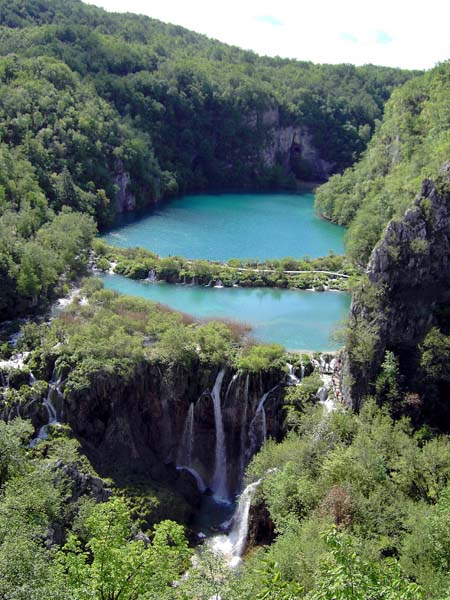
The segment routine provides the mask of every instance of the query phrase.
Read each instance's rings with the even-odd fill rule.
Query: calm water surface
[[[319,292],[258,288],[218,288],[151,283],[132,280],[118,275],[101,275],[105,288],[132,295],[138,296],[165,304],[176,310],[188,313],[198,318],[225,318],[245,322],[251,326],[253,335],[263,342],[272,343],[280,343],[288,349],[317,350],[335,350],[338,345],[329,339],[330,334],[338,325],[350,308],[350,294],[335,292]]]
[[[310,256],[315,257],[326,255],[331,251],[341,255],[344,251],[343,240],[345,229],[318,217],[314,210],[314,195],[310,193],[297,194],[277,193],[247,193],[243,194],[210,194],[185,196],[162,204],[151,211],[139,214],[129,213],[120,217],[113,229],[103,236],[108,243],[122,247],[143,247],[162,256],[177,255],[195,259],[226,260],[233,258],[273,258]]]

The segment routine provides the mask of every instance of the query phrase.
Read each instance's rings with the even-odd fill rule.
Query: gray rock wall
[[[382,239],[374,249],[367,268],[368,285],[362,295],[355,297],[351,309],[351,327],[356,333],[363,328],[372,332],[374,336],[373,356],[367,365],[362,366],[354,358],[350,347],[346,370],[352,382],[348,388],[347,399],[355,408],[359,408],[362,399],[370,390],[370,386],[379,371],[386,350],[391,350],[401,357],[403,364],[414,360],[418,345],[434,322],[434,311],[437,305],[450,301],[450,191],[450,163],[446,163],[440,175],[442,182],[438,187],[430,178],[423,181],[421,191],[411,208],[407,210],[403,218],[389,223]],[[367,287],[378,290],[377,295],[367,293]]]

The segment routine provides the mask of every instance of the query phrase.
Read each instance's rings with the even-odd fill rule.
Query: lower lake
[[[246,323],[251,327],[253,336],[262,342],[282,344],[287,350],[336,350],[340,345],[331,340],[330,336],[348,312],[351,298],[350,294],[341,292],[317,292],[297,290],[286,290],[270,288],[218,288],[137,281],[117,275],[104,274],[100,276],[106,288],[125,294],[142,297],[163,304],[201,319],[223,318]]]

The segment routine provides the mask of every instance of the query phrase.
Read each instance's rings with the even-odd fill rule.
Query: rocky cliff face
[[[116,201],[116,212],[121,213],[135,210],[136,206],[136,199],[130,189],[130,177],[128,173],[124,171],[122,166],[119,166],[119,169],[114,178],[114,182],[117,188]]]
[[[364,337],[371,348],[368,359],[364,363],[350,347],[347,368],[351,381],[346,400],[358,409],[362,399],[370,390],[370,386],[379,371],[386,350],[392,350],[399,358],[402,373],[407,377],[417,362],[418,345],[434,322],[434,312],[437,306],[450,301],[450,162],[442,168],[439,185],[428,179],[424,180],[420,194],[401,220],[389,222],[383,237],[373,252],[367,268],[367,284],[361,294],[356,295],[351,308],[351,339],[359,341]]]
[[[262,161],[266,167],[272,167],[280,164],[286,172],[294,174],[299,180],[324,181],[333,173],[334,164],[321,157],[319,150],[314,146],[312,132],[305,126],[297,123],[287,124],[282,124],[278,105],[267,108],[259,114],[255,111],[246,117],[246,125],[252,128],[263,128],[266,132],[265,138],[266,142],[260,150]]]
[[[145,474],[157,480],[167,478],[168,469],[174,475],[176,466],[179,470],[176,476],[193,478],[201,491],[209,487],[214,493],[219,487],[231,498],[240,487],[243,471],[252,455],[261,445],[266,435],[279,438],[282,432],[281,387],[285,377],[283,372],[270,372],[262,374],[240,374],[227,367],[221,370],[203,370],[198,365],[189,371],[180,367],[164,370],[153,364],[143,363],[127,381],[112,377],[105,373],[96,373],[89,393],[78,396],[66,394],[65,407],[65,419],[71,426],[99,473],[106,474],[112,469]],[[217,461],[218,412],[214,410],[214,394],[218,394],[223,441],[221,451],[224,458],[224,470]]]
[[[288,171],[293,172],[295,176],[301,179],[321,181],[329,177],[333,169],[333,164],[323,159],[312,141],[312,135],[308,128],[302,125],[281,125],[279,112],[278,108],[271,108],[263,113],[262,118],[263,125],[269,128],[268,142],[262,152],[264,162],[268,167],[279,163]]]

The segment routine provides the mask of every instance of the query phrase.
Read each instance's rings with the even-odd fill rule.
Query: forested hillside
[[[57,0],[1,0],[0,7],[0,229],[1,315],[6,319],[41,306],[53,294],[62,274],[68,281],[75,270],[81,273],[95,225],[102,227],[110,223],[116,212],[150,204],[161,198],[191,190],[237,186],[268,187],[295,183],[295,177],[306,179],[326,176],[351,164],[363,150],[393,88],[411,77],[411,73],[387,68],[320,65],[263,57],[217,42],[200,35],[141,16],[111,14],[74,0],[64,2]],[[61,235],[59,223],[64,222],[71,235]],[[69,215],[68,210],[83,213],[83,219]],[[63,221],[54,218],[65,207]],[[73,265],[73,252],[81,259]]]
[[[264,149],[275,128],[302,126],[308,129],[321,158],[331,163],[334,171],[350,165],[364,148],[392,90],[411,76],[408,72],[371,66],[356,68],[350,65],[334,66],[263,57],[212,40],[179,27],[164,24],[143,16],[110,14],[75,0],[66,3],[55,0],[37,2],[20,0],[0,3],[3,27],[0,48],[3,55],[11,52],[30,57],[42,55],[51,56],[66,63],[72,70],[92,82],[98,94],[113,104],[122,116],[133,121],[137,128],[150,134],[161,169],[170,171],[179,190],[203,186],[250,183],[260,185],[262,175],[267,182],[277,183],[280,175],[274,167],[283,165],[277,157],[264,158]]]
[[[318,210],[333,221],[348,226],[347,249],[349,255],[359,266],[365,266],[372,250],[379,239],[388,221],[393,218],[400,218],[419,192],[422,180],[426,177],[436,177],[439,169],[450,157],[450,62],[445,62],[421,76],[413,79],[394,91],[386,106],[384,116],[361,160],[342,174],[337,174],[318,190],[316,200]]]
[[[340,175],[335,175],[316,192],[316,205],[319,211],[334,221],[348,226],[347,239],[347,256],[358,268],[366,268],[366,275],[355,289],[346,346],[349,356],[348,385],[353,406],[359,408],[366,397],[383,391],[380,399],[390,404],[398,414],[410,413],[420,424],[425,420],[434,427],[448,430],[450,421],[448,404],[450,361],[450,322],[448,310],[450,273],[448,266],[449,245],[450,71],[450,62],[445,62],[395,90],[386,105],[384,116],[360,161]]]

